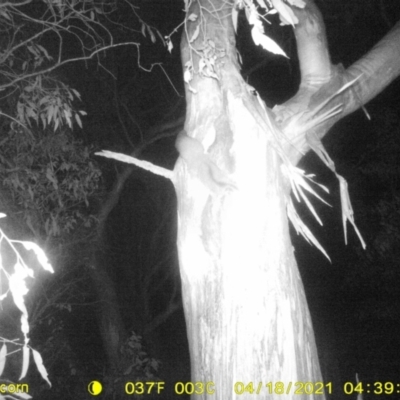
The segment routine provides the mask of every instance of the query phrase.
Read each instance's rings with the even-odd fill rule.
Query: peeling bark
[[[187,43],[200,22],[189,22],[187,34],[182,38],[182,63],[193,60],[195,70],[200,62],[199,53],[211,37],[216,49],[225,49],[225,56],[215,62],[218,79],[203,78],[197,74],[189,85],[198,93],[186,92],[187,106],[186,132],[195,140],[201,143],[208,157],[235,182],[236,189],[215,194],[193,174],[189,165],[182,157],[175,167],[178,204],[178,247],[182,281],[183,299],[191,358],[192,381],[213,382],[215,390],[212,399],[244,399],[255,396],[249,393],[239,394],[241,382],[245,384],[263,382],[262,394],[274,397],[280,396],[274,384],[281,380],[286,390],[289,383],[321,381],[321,377],[311,321],[289,234],[284,193],[288,193],[288,186],[280,172],[281,160],[276,150],[272,129],[266,130],[273,122],[271,112],[266,119],[259,102],[240,75],[229,6],[221,1],[195,2],[187,14],[202,14],[207,27],[194,43]],[[268,382],[273,382],[272,392],[264,385]],[[210,398],[206,393],[195,398]],[[314,398],[305,394],[296,398]],[[198,6],[207,6],[210,12]]]
[[[213,382],[214,393],[195,395],[200,399],[210,398],[217,399],[253,398],[254,393],[237,393],[249,382],[261,394],[279,398],[288,390],[286,398],[306,399],[325,398],[320,394],[295,394],[288,387],[300,382],[319,382],[321,378],[312,325],[289,234],[285,200],[290,187],[281,173],[282,157],[287,157],[296,164],[309,148],[306,139],[306,128],[326,110],[317,108],[328,99],[327,109],[342,103],[341,113],[312,128],[320,138],[333,123],[358,107],[397,76],[399,71],[398,26],[366,57],[347,71],[330,63],[323,22],[319,11],[311,0],[306,1],[307,7],[303,10],[294,9],[300,24],[295,28],[302,78],[298,94],[282,106],[275,108],[274,113],[265,109],[240,75],[236,55],[234,30],[231,21],[231,3],[220,0],[200,0],[192,2],[187,14],[198,17],[187,20],[181,46],[183,66],[190,65],[194,76],[186,87],[187,112],[185,130],[195,148],[179,159],[174,170],[178,205],[178,247],[182,284],[183,300],[191,358],[192,381]],[[194,170],[205,156],[234,182],[234,189],[214,192],[199,177]],[[355,77],[360,70],[365,74],[351,89],[334,96],[344,84]],[[378,86],[368,74],[381,68],[385,70],[385,78]],[[201,74],[210,54],[213,58],[212,79]],[[266,382],[272,382],[272,391],[267,387]],[[187,160],[190,153],[196,160]],[[355,92],[362,101],[357,103]]]

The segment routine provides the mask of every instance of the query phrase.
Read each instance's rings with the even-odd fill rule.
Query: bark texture
[[[214,382],[215,394],[204,393],[195,397],[217,399],[252,398],[254,394],[242,392],[249,383],[262,394],[279,398],[287,389],[293,397],[296,383],[321,381],[312,326],[301,281],[290,241],[284,194],[290,190],[280,171],[282,160],[278,154],[272,116],[265,118],[265,111],[250,87],[242,79],[237,61],[234,32],[231,20],[231,7],[227,2],[216,1],[194,2],[188,13],[200,16],[195,22],[188,22],[181,46],[183,65],[192,61],[194,70],[198,70],[205,49],[214,56],[217,79],[210,79],[197,74],[190,83],[191,90],[186,91],[187,107],[185,132],[202,145],[204,152],[218,168],[233,179],[235,187],[223,187],[217,192],[211,191],[196,174],[190,164],[182,158],[176,164],[178,208],[178,248],[182,281],[183,299],[188,332],[191,359],[192,381]],[[198,28],[201,32],[195,41],[188,42]],[[304,393],[295,398],[314,398]]]
[[[286,208],[290,188],[282,169],[288,158],[295,165],[310,148],[307,136],[311,131],[315,140],[321,139],[337,120],[358,108],[386,86],[400,71],[399,41],[400,29],[399,24],[364,58],[347,70],[330,62],[322,18],[313,1],[306,0],[306,9],[293,9],[300,22],[295,28],[302,78],[299,93],[283,105],[268,111],[241,76],[237,60],[234,31],[231,18],[232,3],[220,0],[199,0],[191,2],[181,44],[182,62],[185,69],[187,110],[184,135],[180,135],[178,146],[181,156],[175,167],[175,183],[178,201],[178,245],[183,297],[191,358],[192,380],[203,382],[196,392],[196,398],[231,399],[250,399],[257,393],[271,398],[322,399],[329,388],[317,385],[321,378],[312,325],[289,234]],[[343,86],[358,76],[361,71],[363,75],[349,89],[339,92]],[[216,168],[225,178],[218,183],[211,171]],[[315,386],[306,392],[301,385],[309,381]],[[321,118],[328,110],[336,110],[337,114]],[[377,72],[383,75],[379,82],[374,76]]]

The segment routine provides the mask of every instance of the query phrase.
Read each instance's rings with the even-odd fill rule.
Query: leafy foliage
[[[22,126],[30,126],[30,121],[42,122],[44,126],[52,124],[55,130],[65,122],[71,128],[73,119],[81,126],[80,116],[85,112],[75,112],[70,104],[75,97],[79,97],[79,93],[56,79],[48,77],[48,73],[71,59],[64,58],[64,50],[65,46],[63,40],[67,36],[78,41],[84,55],[91,50],[97,49],[105,44],[100,31],[107,32],[96,20],[107,8],[107,4],[97,5],[92,2],[78,2],[74,0],[55,1],[8,3],[0,6],[0,26],[2,38],[0,42],[0,89],[3,93],[3,98],[11,96],[18,98],[16,114],[11,110],[1,113]],[[86,26],[88,34],[83,39],[80,30]],[[52,57],[49,49],[55,51]],[[92,29],[95,24],[97,29]],[[57,42],[58,46],[54,47]]]
[[[128,368],[124,371],[124,375],[131,375],[132,373],[137,376],[138,379],[143,379],[156,378],[156,374],[158,370],[160,365],[159,361],[149,357],[143,348],[142,341],[142,337],[138,335],[132,331],[131,336],[127,339],[125,343],[121,349],[121,353],[130,360],[130,364]]]
[[[28,311],[26,306],[24,297],[29,290],[26,284],[26,279],[35,277],[33,271],[25,262],[19,251],[16,249],[17,244],[21,245],[27,250],[33,250],[39,262],[43,269],[49,272],[54,272],[43,251],[39,246],[31,242],[12,240],[0,229],[0,267],[0,275],[5,278],[8,286],[4,293],[0,293],[0,299],[1,303],[10,293],[12,297],[14,305],[18,308],[21,313],[21,324],[20,328],[24,338],[22,345],[16,340],[10,340],[0,336],[0,341],[2,345],[0,352],[0,377],[3,372],[6,363],[6,359],[9,354],[7,348],[7,343],[11,344],[17,347],[17,351],[22,351],[22,368],[20,376],[20,380],[26,376],[29,365],[29,356],[32,352],[33,359],[43,379],[51,386],[46,369],[45,368],[40,353],[29,345],[29,333],[30,329],[28,321]],[[3,213],[0,217],[5,217]]]
[[[9,131],[2,141],[3,152],[0,156],[0,175],[4,189],[7,191],[7,198],[23,216],[23,220],[37,237],[59,236],[64,233],[68,233],[80,224],[87,227],[91,226],[95,219],[93,215],[88,215],[85,208],[89,206],[89,200],[95,193],[99,186],[101,172],[94,162],[90,158],[91,148],[84,146],[72,136],[71,132],[67,130],[60,131],[55,134],[47,131],[42,135],[38,135],[23,129]]]
[[[75,98],[80,98],[80,94],[75,89],[71,89],[63,83],[57,80],[41,75],[36,76],[28,81],[32,82],[21,89],[17,105],[17,113],[16,120],[23,126],[31,126],[31,120],[34,120],[38,125],[41,120],[44,129],[51,124],[55,132],[65,122],[71,130],[74,120],[82,129],[82,123],[80,115],[86,115],[86,112],[81,110],[77,112],[72,108],[72,103]],[[48,83],[50,87],[45,87],[44,82]]]
[[[100,53],[119,46],[135,46],[138,50],[138,42],[122,42],[118,40],[121,28],[132,31],[132,19],[140,23],[142,36],[148,33],[152,42],[156,40],[155,32],[164,44],[163,37],[158,31],[147,24],[140,18],[130,0],[118,1],[118,11],[123,10],[124,15],[128,16],[129,25],[125,24],[117,13],[117,0],[98,1],[58,0],[26,0],[18,2],[7,2],[0,4],[0,90],[2,94],[2,104],[1,115],[25,128],[30,127],[32,120],[42,123],[45,129],[50,124],[55,131],[65,123],[72,129],[73,121],[82,126],[80,116],[85,115],[84,111],[75,111],[71,104],[73,100],[80,97],[79,93],[55,77],[53,71],[69,63],[97,58],[97,63],[101,65]],[[6,104],[9,98],[13,104]]]
[[[119,1],[117,15],[117,0],[93,1],[63,0],[23,0],[18,2],[7,2],[0,4],[0,90],[2,94],[0,117],[0,141],[2,150],[0,156],[0,208],[8,212],[14,232],[22,231],[26,235],[24,224],[30,228],[30,235],[40,242],[50,242],[53,255],[57,263],[57,271],[83,268],[82,254],[87,254],[88,232],[92,233],[96,219],[93,213],[92,200],[98,192],[101,176],[100,170],[91,158],[92,148],[84,145],[72,135],[72,129],[76,123],[82,128],[81,116],[86,112],[74,108],[76,100],[80,100],[80,93],[64,83],[53,73],[56,69],[69,63],[97,58],[97,63],[101,66],[101,52],[120,46],[132,45],[138,48],[137,42],[119,42],[121,29],[127,28],[132,33],[132,22],[136,17],[141,27],[141,33],[154,43],[157,35],[163,41],[162,35],[139,18],[131,0]],[[11,269],[4,270],[10,277],[10,292],[17,300],[17,308],[23,313],[24,319],[22,327],[26,339],[29,328],[51,324],[62,308],[71,311],[71,295],[77,288],[76,282],[68,279],[61,285],[59,276],[44,283],[53,283],[57,290],[41,291],[34,299],[33,313],[23,298],[27,291],[23,279],[30,276],[17,262],[14,273]],[[29,347],[26,340],[21,348],[23,353],[21,377],[27,370],[27,356],[31,353],[42,377],[47,378],[40,354]],[[40,337],[44,349],[57,350],[56,338],[62,337],[56,324],[48,341]],[[53,358],[49,357],[49,352],[42,353],[46,364],[49,360],[56,365],[70,352],[69,348],[63,353],[53,354]],[[140,355],[134,360],[145,368],[148,375],[155,364]],[[86,245],[83,251],[67,252],[66,245],[73,243],[75,251],[78,243]],[[7,349],[4,345],[0,351],[0,357],[5,356]],[[70,371],[72,376],[75,368],[71,366]],[[56,248],[55,242],[63,245]]]

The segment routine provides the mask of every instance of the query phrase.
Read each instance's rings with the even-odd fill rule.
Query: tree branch
[[[346,70],[341,66],[332,66],[330,62],[323,23],[320,14],[312,0],[307,0],[307,7],[303,9],[292,8],[300,22],[295,30],[302,76],[300,88],[297,94],[285,103],[274,108],[276,119],[281,129],[289,140],[291,145],[287,147],[287,154],[295,165],[310,148],[306,139],[306,133],[312,129],[315,135],[321,140],[337,121],[361,107],[383,90],[400,74],[400,20],[391,30],[372,50]],[[346,90],[340,90],[347,85]],[[321,118],[324,114],[328,118]],[[352,86],[347,84],[353,82]]]
[[[361,104],[365,104],[383,90],[395,79],[400,75],[400,20],[383,39],[376,45],[363,57],[348,68],[346,72],[346,80],[351,80],[361,75],[361,77],[354,86],[355,95],[353,97],[353,101],[344,105],[343,116],[351,113],[359,108]]]
[[[65,65],[69,63],[81,61],[88,60],[92,58],[97,54],[101,52],[105,51],[111,48],[116,48],[116,47],[132,45],[139,48],[139,44],[135,42],[123,42],[125,43],[113,44],[102,47],[92,52],[90,55],[68,59],[60,62],[45,69],[28,74],[22,75],[14,80],[6,84],[0,86],[0,90],[3,90],[9,87],[14,85],[19,82],[28,78],[43,74],[46,74],[58,68],[63,65]]]
[[[294,30],[297,44],[297,49],[300,66],[301,76],[301,81],[300,90],[305,87],[316,86],[318,87],[329,80],[331,73],[331,64],[329,54],[324,22],[320,12],[313,0],[307,0],[305,9],[293,7],[293,10],[299,21]]]

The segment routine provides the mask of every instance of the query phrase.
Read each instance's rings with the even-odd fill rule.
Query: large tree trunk
[[[195,72],[186,87],[187,111],[185,130],[178,138],[177,147],[181,155],[176,166],[176,188],[178,200],[178,246],[184,306],[187,325],[193,382],[214,382],[202,390],[198,385],[196,398],[231,399],[251,399],[256,393],[273,398],[320,399],[332,388],[328,385],[320,387],[321,377],[311,321],[289,234],[286,210],[290,188],[282,173],[283,158],[297,164],[301,154],[309,150],[305,130],[319,113],[313,113],[323,101],[333,94],[353,75],[345,76],[345,71],[331,66],[321,16],[312,2],[307,0],[307,9],[295,11],[301,23],[295,28],[302,73],[302,83],[298,95],[283,108],[274,109],[281,132],[277,128],[272,111],[266,110],[240,76],[229,2],[218,0],[200,0],[191,2],[181,47],[187,81],[191,70]],[[349,100],[335,120],[356,108],[355,94],[347,94]],[[326,131],[329,120],[311,128],[321,137]],[[286,144],[279,147],[279,136],[284,131]],[[330,107],[344,99],[342,94],[334,98]],[[314,383],[314,391],[310,384],[305,391],[303,382]],[[367,97],[362,92],[360,105]],[[363,76],[360,83],[369,77]]]
[[[289,234],[285,200],[290,188],[282,178],[280,170],[282,162],[275,146],[274,132],[269,126],[274,121],[262,118],[264,110],[240,75],[237,61],[234,36],[229,7],[224,8],[221,1],[207,1],[207,8],[215,10],[212,15],[203,9],[202,13],[205,23],[204,36],[189,45],[185,34],[182,41],[182,65],[195,57],[195,69],[199,59],[190,46],[199,50],[209,45],[212,37],[215,53],[215,70],[219,80],[195,76],[190,85],[198,93],[186,92],[187,104],[186,132],[200,142],[220,170],[233,175],[235,187],[218,182],[212,182],[215,174],[193,178],[190,160],[185,158],[194,142],[188,140],[177,146],[183,156],[177,164],[178,226],[178,247],[182,281],[184,307],[187,325],[191,360],[192,381],[215,382],[213,399],[254,398],[246,385],[252,382],[260,394],[281,396],[287,390],[290,395],[297,389],[296,382],[321,382],[321,377],[311,321]],[[194,3],[188,13],[200,15],[199,1]],[[189,39],[199,23],[189,23]],[[218,49],[225,49],[227,56],[219,58]],[[314,398],[304,392],[295,398]],[[207,175],[211,169],[203,168],[200,174]],[[195,398],[208,398],[206,393]]]

